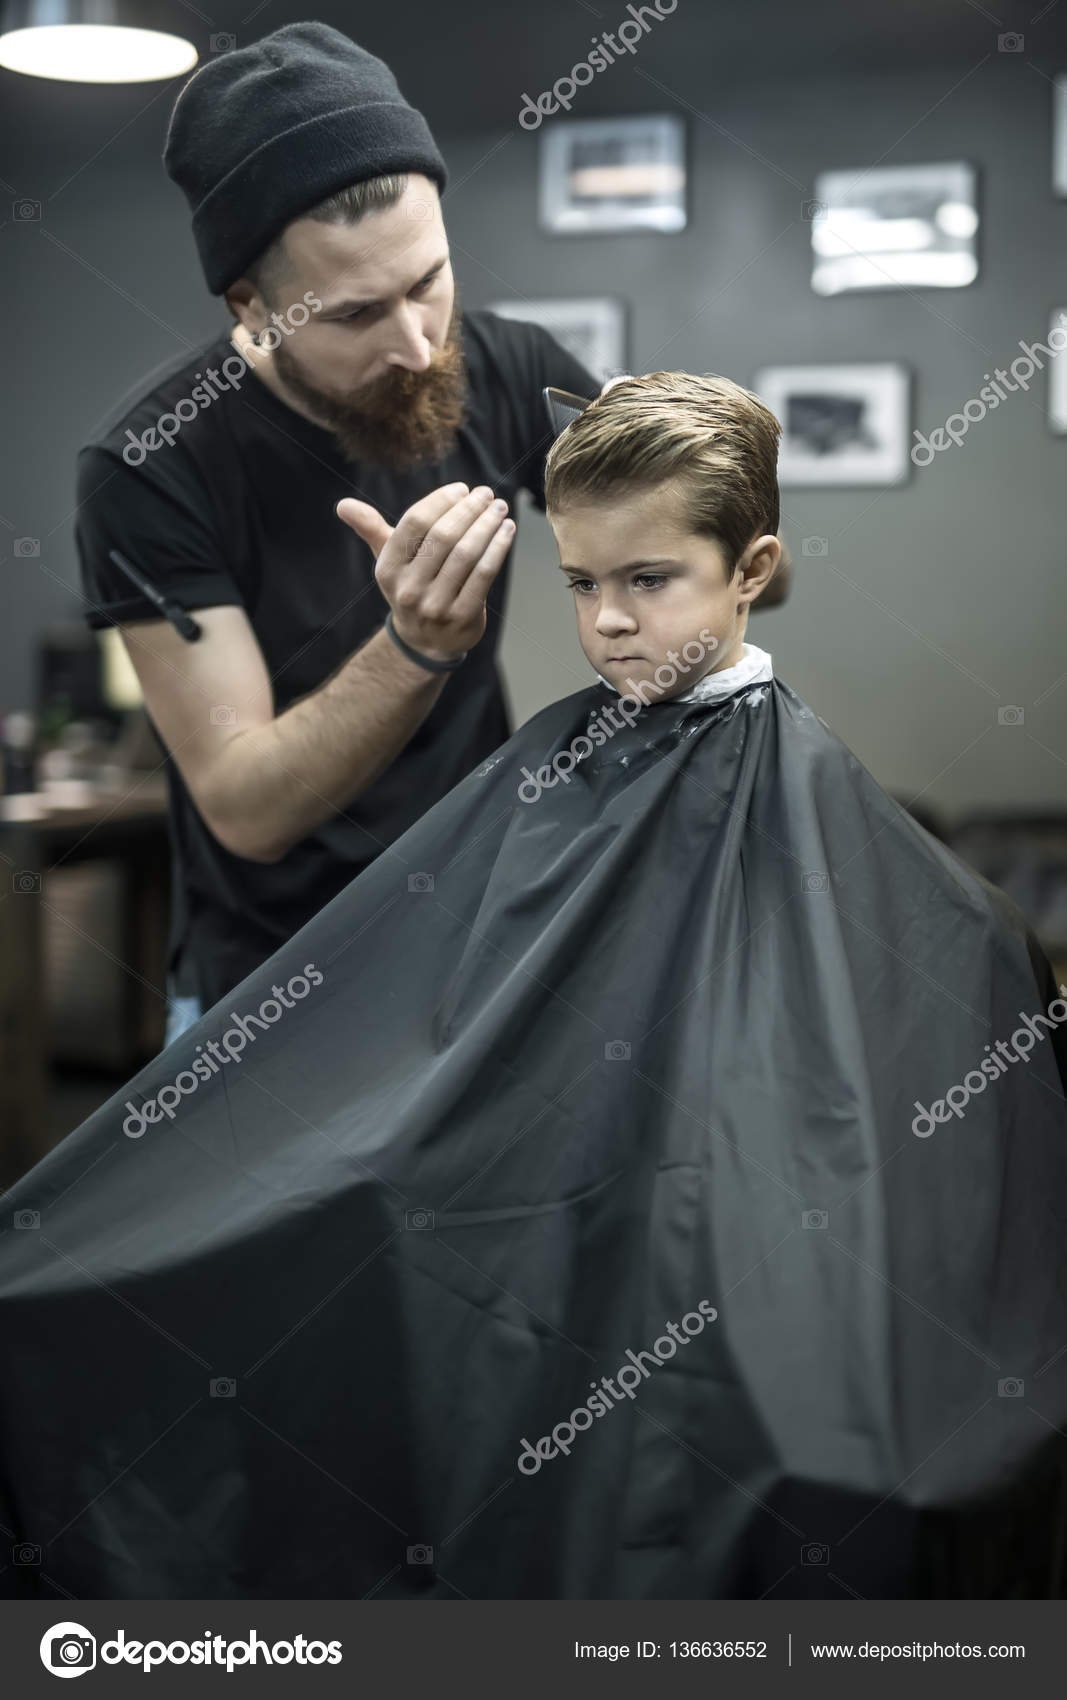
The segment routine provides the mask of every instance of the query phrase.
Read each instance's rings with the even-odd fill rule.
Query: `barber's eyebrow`
[[[674,558],[661,557],[634,561],[610,570],[604,576],[608,578],[616,578],[634,570],[661,565],[682,565],[686,564]],[[566,573],[586,577],[596,578],[588,569],[583,569],[560,562],[560,570]]]
[[[323,303],[319,316],[327,317],[346,314],[365,308],[381,305],[381,299],[371,299],[345,298],[335,302]],[[440,272],[449,261],[450,255],[447,253],[417,278],[413,287]]]

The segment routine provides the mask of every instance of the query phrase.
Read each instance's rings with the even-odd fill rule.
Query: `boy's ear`
[[[782,554],[781,540],[773,534],[765,534],[756,538],[747,546],[738,563],[737,577],[742,579],[746,602],[751,606],[766,588],[778,569]]]
[[[779,606],[787,600],[792,586],[792,576],[793,562],[787,545],[779,532],[779,540],[782,546],[779,564],[771,579],[751,605],[754,611],[758,612],[768,608]]]

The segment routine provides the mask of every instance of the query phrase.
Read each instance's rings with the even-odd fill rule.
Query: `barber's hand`
[[[474,647],[483,637],[486,624],[486,598],[513,541],[516,526],[505,514],[492,508],[492,492],[481,486],[472,493],[465,484],[453,484],[436,489],[408,508],[393,528],[372,505],[347,497],[337,504],[335,513],[369,545],[376,557],[375,578],[392,609],[394,629],[405,642],[431,659],[450,660]]]

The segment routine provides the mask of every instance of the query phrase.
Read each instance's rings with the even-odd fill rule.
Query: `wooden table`
[[[0,798],[0,1186],[8,1186],[43,1155],[51,1143],[47,1119],[47,998],[44,923],[50,877],[56,869],[92,859],[118,860],[124,868],[121,964],[126,1027],[131,1037],[131,1072],[161,1047],[165,1020],[165,945],[169,898],[169,849],[165,779],[133,774],[120,792],[98,793],[78,807],[51,807],[49,798],[37,796],[48,811],[36,819],[11,819],[11,812],[20,806],[15,798]]]

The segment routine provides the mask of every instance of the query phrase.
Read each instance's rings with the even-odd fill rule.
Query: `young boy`
[[[755,397],[720,378],[657,373],[615,384],[561,433],[547,460],[547,501],[585,652],[600,682],[540,711],[276,954],[35,1168],[10,1194],[0,1252],[0,1518],[19,1550],[5,1586],[36,1597],[796,1598],[1062,1596],[1064,1438],[1067,1422],[1067,1152],[1062,1081],[1054,1059],[1067,1006],[1016,909],[907,817],[745,637],[747,611],[778,562],[777,423]]]

